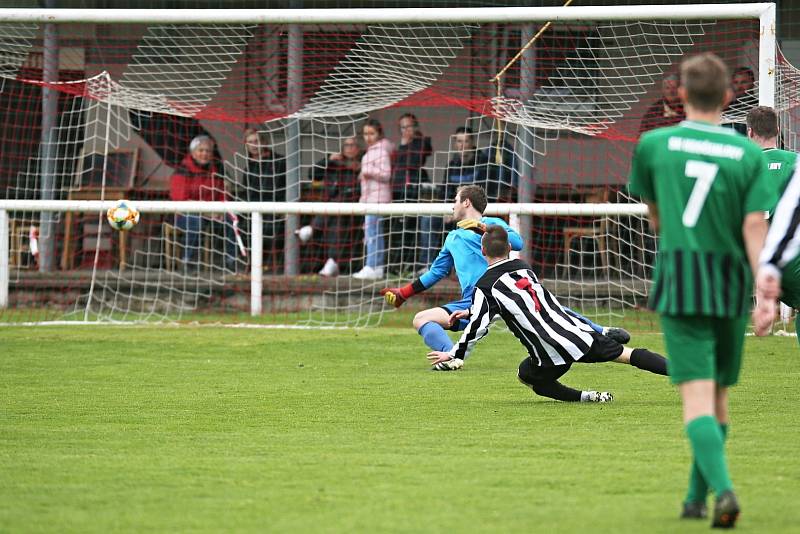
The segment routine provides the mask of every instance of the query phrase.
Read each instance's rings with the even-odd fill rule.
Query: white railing
[[[321,202],[224,202],[190,201],[179,202],[167,201],[133,201],[134,206],[142,213],[243,213],[310,215],[318,214],[331,215],[442,215],[452,213],[452,203],[343,203]],[[641,204],[592,203],[588,204],[555,203],[520,203],[516,204],[489,204],[485,215],[557,215],[570,216],[593,215],[641,215],[646,213],[646,206]],[[104,211],[116,204],[117,200],[68,201],[16,200],[0,200],[0,210],[65,212],[70,211],[99,212]]]
[[[272,203],[226,202],[199,202],[135,201],[136,208],[142,213],[205,213],[216,214],[225,213],[252,214],[251,263],[251,315],[256,316],[262,313],[263,272],[262,268],[263,238],[261,221],[263,214],[278,214],[307,215],[322,214],[333,215],[444,215],[452,213],[452,204],[414,203],[393,204],[359,203],[280,202]],[[101,213],[116,204],[117,200],[99,201],[76,201],[0,200],[0,309],[8,307],[9,269],[9,211]],[[643,204],[617,204],[609,203],[575,204],[553,203],[525,203],[521,204],[494,204],[487,208],[485,215],[585,216],[642,216],[647,214],[647,206]]]

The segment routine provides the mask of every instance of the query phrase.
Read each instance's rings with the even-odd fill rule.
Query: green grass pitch
[[[480,344],[462,372],[428,372],[422,342],[410,327],[333,331],[235,329],[218,327],[143,327],[53,326],[0,328],[0,532],[411,532],[707,532],[708,522],[680,522],[677,517],[687,478],[689,453],[681,425],[679,397],[665,379],[617,364],[576,365],[563,382],[576,387],[611,390],[616,396],[611,405],[565,404],[538,398],[515,380],[522,349],[508,333],[493,333]],[[798,452],[800,362],[795,338],[748,338],[743,382],[733,391],[729,460],[743,510],[739,530],[758,533],[800,531],[800,463]],[[661,335],[635,332],[633,344],[663,351]]]

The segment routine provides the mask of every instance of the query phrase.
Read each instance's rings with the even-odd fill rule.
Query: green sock
[[[727,467],[722,430],[714,417],[709,415],[695,418],[686,425],[686,430],[693,452],[694,457],[702,477],[714,491],[718,495],[727,490],[733,490]]]
[[[709,489],[708,484],[700,471],[696,460],[693,459],[689,481],[689,486],[685,502],[689,503],[696,502],[705,502]],[[722,435],[723,445],[727,437],[728,427],[727,424],[721,424],[719,425]]]
[[[797,315],[796,313],[795,326],[798,343],[800,343],[800,313],[798,313]]]

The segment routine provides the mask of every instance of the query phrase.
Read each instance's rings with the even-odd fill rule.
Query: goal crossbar
[[[748,3],[740,4],[654,5],[618,6],[542,7],[467,8],[457,9],[444,8],[328,9],[213,9],[201,10],[107,9],[58,9],[8,8],[0,9],[0,22],[67,23],[154,23],[177,24],[280,24],[412,23],[485,23],[602,20],[662,20],[680,18],[688,19],[715,18],[720,19],[759,18],[775,9],[774,3]]]

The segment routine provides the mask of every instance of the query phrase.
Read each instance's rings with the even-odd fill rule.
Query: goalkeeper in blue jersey
[[[454,267],[462,290],[461,299],[446,304],[442,306],[421,311],[414,316],[413,325],[429,348],[435,351],[448,352],[454,344],[444,329],[459,331],[464,329],[469,322],[464,318],[450,326],[450,316],[453,312],[470,308],[475,285],[488,267],[481,250],[481,237],[489,224],[502,226],[508,234],[511,250],[518,251],[523,248],[522,237],[502,219],[482,216],[488,203],[484,189],[477,185],[464,185],[457,190],[453,210],[453,216],[458,228],[449,232],[441,250],[427,272],[413,282],[402,287],[385,288],[381,292],[388,304],[399,308],[410,297],[427,289],[448,275]],[[627,343],[631,337],[622,329],[601,327],[574,312],[566,310],[570,313],[590,324],[593,329],[612,338],[621,343]],[[441,368],[435,367],[436,370],[453,370],[447,367]]]

